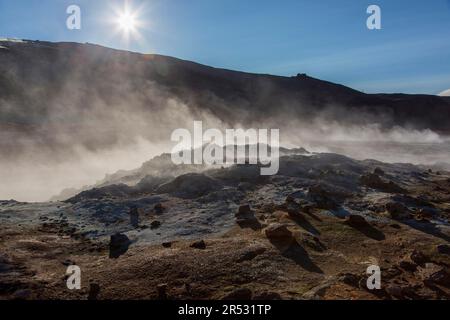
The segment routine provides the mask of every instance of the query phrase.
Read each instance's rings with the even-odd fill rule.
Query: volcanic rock
[[[276,223],[274,223],[269,225],[265,230],[264,228],[264,232],[267,238],[271,240],[291,240],[293,239],[293,235],[291,231],[285,226],[287,225]]]
[[[349,225],[355,227],[364,227],[368,225],[368,223],[363,216],[354,214],[352,214],[348,216],[345,222]]]
[[[385,205],[385,207],[391,218],[396,220],[407,219],[411,217],[411,215],[409,209],[402,204],[398,202],[390,202]]]
[[[131,243],[130,239],[125,235],[123,234],[117,233],[113,235],[111,235],[110,240],[109,248],[110,252],[109,254],[110,258],[117,258],[119,257],[128,251],[128,248]]]
[[[200,240],[195,242],[190,245],[191,248],[199,249],[203,250],[206,249],[206,242],[205,244],[204,240]]]
[[[450,255],[450,245],[445,244],[441,244],[437,246],[437,251],[441,254]]]

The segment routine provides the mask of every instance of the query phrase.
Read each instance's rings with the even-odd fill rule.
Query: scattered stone
[[[418,213],[417,216],[417,218],[425,220],[431,220],[435,214],[435,210],[428,208],[421,208]]]
[[[262,246],[258,245],[254,245],[245,249],[242,253],[238,259],[238,262],[248,261],[253,259],[259,255],[263,254],[266,250],[266,248]]]
[[[131,242],[127,236],[123,234],[117,233],[116,234],[110,236],[109,253],[109,257],[112,258],[117,258],[119,257],[128,251],[128,248],[131,243]]]
[[[190,247],[193,248],[202,250],[206,249],[206,242],[205,244],[204,240],[201,240],[197,241],[191,244]]]
[[[363,216],[354,214],[350,214],[345,221],[345,223],[353,227],[364,227],[368,225],[368,223]]]
[[[407,219],[411,217],[411,215],[409,209],[401,203],[397,202],[390,202],[385,205],[386,210],[389,214],[392,219],[398,220]]]
[[[417,264],[421,265],[427,262],[429,262],[429,258],[422,252],[417,250],[414,250],[410,256],[411,260]]]
[[[291,231],[285,226],[287,225],[277,223],[273,223],[268,226],[264,231],[267,238],[271,240],[291,240],[293,239],[293,235]]]
[[[100,292],[100,286],[98,284],[94,283],[90,283],[90,287],[87,300],[97,300],[98,296]]]
[[[406,271],[408,271],[412,272],[416,271],[417,267],[418,266],[414,263],[406,260],[401,260],[399,264],[399,267]]]
[[[160,227],[161,226],[161,222],[156,220],[154,221],[152,221],[150,225],[151,230],[152,229],[156,229]]]
[[[377,176],[381,176],[385,175],[385,173],[381,168],[378,167],[374,169],[374,174],[379,175]]]
[[[432,273],[429,277],[424,280],[424,283],[430,285],[436,284],[441,285],[448,287],[450,286],[450,275],[446,270],[442,268],[442,269],[436,272]]]
[[[130,217],[130,224],[135,228],[137,228],[139,225],[139,211],[137,207],[132,207],[129,213]]]
[[[311,186],[308,190],[308,197],[317,204],[317,207],[321,209],[332,210],[334,210],[338,208],[338,204],[335,202],[332,196],[329,191],[325,190],[321,185],[314,185],[316,186]]]
[[[319,237],[316,236],[308,232],[302,232],[297,239],[298,243],[309,247],[316,251],[324,251],[328,248],[320,241]]]
[[[378,190],[390,193],[406,193],[406,190],[402,188],[393,182],[392,181],[388,181],[388,182],[381,179],[379,175],[374,173],[370,173],[360,177],[360,180],[361,184],[373,189],[377,189]]]
[[[250,289],[246,288],[239,288],[226,295],[221,299],[224,300],[251,300],[253,295],[252,291]]]
[[[341,280],[342,282],[353,287],[359,287],[359,284],[361,280],[361,277],[351,273],[346,273],[342,275]]]
[[[238,210],[238,214],[237,212],[236,216],[248,214],[251,214],[252,212],[250,205],[246,204],[248,205],[241,205]]]
[[[157,286],[158,298],[160,300],[167,300],[168,296],[167,295],[167,291],[168,285],[166,284],[160,284]]]
[[[402,287],[398,285],[391,284],[386,287],[386,291],[390,296],[398,299],[402,299],[404,295],[403,296],[403,291]]]
[[[163,214],[165,212],[166,208],[160,203],[159,203],[155,205],[154,208],[154,212],[157,214]]]
[[[171,248],[172,246],[172,242],[165,242],[161,244],[163,245],[162,246],[165,248]]]
[[[450,245],[445,244],[441,244],[437,246],[437,251],[441,254],[450,255]]]
[[[398,224],[390,224],[390,228],[391,227],[398,230],[399,229],[401,229],[401,226]]]

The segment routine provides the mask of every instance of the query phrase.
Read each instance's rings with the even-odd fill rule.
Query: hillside
[[[430,129],[439,133],[449,133],[450,99],[446,97],[423,95],[389,94],[366,94],[344,86],[313,78],[302,74],[292,77],[284,77],[240,72],[214,68],[165,56],[140,54],[110,49],[91,44],[57,43],[28,41],[24,42],[2,42],[0,53],[0,129],[2,136],[2,147],[11,155],[21,151],[30,141],[39,147],[59,150],[71,144],[77,143],[88,149],[97,149],[119,143],[128,143],[132,136],[141,135],[153,141],[167,139],[168,132],[180,126],[187,117],[202,119],[212,119],[225,125],[267,125],[285,128],[288,122],[292,127],[317,121],[337,123],[341,125],[363,125],[377,123],[382,129],[400,126],[410,129]],[[148,125],[157,130],[149,132]]]

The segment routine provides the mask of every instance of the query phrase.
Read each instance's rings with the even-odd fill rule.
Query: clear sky
[[[123,8],[125,1],[113,0],[0,0],[0,37],[13,37],[37,40],[91,42],[111,47],[149,53],[157,53],[195,61],[209,65],[237,70],[290,76],[303,72],[315,77],[344,84],[366,92],[395,92],[436,94],[450,88],[450,0],[419,1],[403,0],[307,0],[163,0],[129,1],[129,7],[139,9],[137,15],[139,36],[135,32],[127,42],[121,33],[117,31],[116,17]],[[66,8],[73,3],[81,7],[82,30],[67,30],[66,25]],[[382,30],[370,30],[366,27],[367,7],[372,4],[380,5],[382,15]]]

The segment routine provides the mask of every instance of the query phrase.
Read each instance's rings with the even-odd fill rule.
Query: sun
[[[140,34],[141,30],[146,24],[141,21],[142,16],[144,7],[142,5],[138,7],[133,7],[131,1],[124,1],[123,6],[113,6],[113,11],[114,15],[110,18],[115,30],[114,34],[117,34],[121,35],[122,41],[128,45],[132,42],[141,41],[142,35]]]
[[[125,11],[125,12],[120,13],[117,18],[117,24],[120,30],[126,33],[130,33],[136,31],[136,28],[138,23],[137,19],[135,15],[129,12]]]

